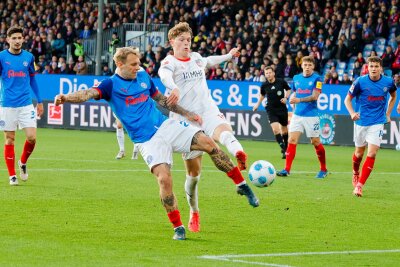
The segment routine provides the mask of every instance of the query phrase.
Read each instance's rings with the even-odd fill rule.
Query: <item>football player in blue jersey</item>
[[[0,94],[0,130],[4,132],[5,141],[4,152],[5,161],[9,174],[9,181],[10,185],[18,185],[18,181],[15,168],[15,151],[14,147],[15,137],[15,132],[18,128],[24,130],[26,138],[21,157],[18,162],[21,180],[25,181],[29,178],[26,164],[29,157],[35,148],[36,138],[37,117],[40,117],[43,113],[43,106],[38,87],[35,79],[34,56],[21,48],[24,41],[23,33],[23,29],[18,26],[12,26],[7,31],[7,40],[10,49],[0,52],[0,71],[1,75]],[[32,103],[31,90],[35,93],[37,104],[36,111]]]
[[[286,152],[286,164],[285,168],[277,173],[278,176],[287,176],[290,174],[291,166],[296,154],[296,149],[298,141],[302,133],[305,131],[306,136],[310,138],[311,142],[314,146],[316,154],[320,163],[320,169],[315,178],[325,178],[328,173],[326,165],[325,149],[320,140],[320,120],[318,114],[317,100],[322,90],[322,78],[316,73],[314,73],[315,63],[313,56],[306,56],[302,58],[302,66],[303,72],[293,77],[293,93],[289,103],[291,104],[295,104],[294,113],[291,119],[289,127],[289,135],[288,146]]]
[[[376,56],[372,56],[367,59],[368,69],[368,74],[360,77],[355,80],[349,90],[348,94],[345,99],[345,105],[354,123],[354,135],[355,151],[353,155],[353,177],[352,181],[354,187],[353,194],[358,197],[362,197],[362,189],[371,173],[374,166],[376,156],[382,140],[384,129],[384,124],[390,122],[390,115],[394,107],[396,99],[396,87],[393,78],[381,74],[383,70],[382,65],[382,59]],[[361,162],[367,147],[367,156],[361,169],[361,172],[359,172]],[[355,98],[356,105],[353,109],[352,99]]]
[[[259,201],[246,183],[239,169],[233,165],[226,153],[222,151],[214,141],[198,128],[187,123],[167,118],[156,107],[155,101],[161,106],[169,110],[182,115],[188,120],[201,125],[202,121],[201,117],[184,109],[178,105],[167,104],[167,98],[158,91],[147,72],[139,71],[140,67],[139,53],[130,47],[118,48],[114,56],[115,63],[118,68],[116,74],[108,78],[91,88],[66,95],[60,94],[55,97],[55,104],[59,105],[66,102],[79,103],[92,99],[104,99],[108,102],[114,113],[122,123],[132,141],[137,145],[142,156],[151,171],[156,177],[159,184],[161,201],[174,228],[175,233],[173,239],[182,240],[186,238],[185,229],[181,221],[176,198],[172,190],[172,184],[171,169],[173,152],[185,153],[194,150],[204,151],[209,154],[216,167],[227,174],[237,186],[238,193],[246,196],[250,205],[257,208]]]

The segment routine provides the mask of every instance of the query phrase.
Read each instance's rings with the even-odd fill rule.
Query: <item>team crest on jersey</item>
[[[200,67],[202,67],[202,63],[201,59],[198,59],[194,62]]]
[[[320,116],[320,130],[321,128],[320,134],[321,142],[324,144],[332,144],[335,135],[335,131],[336,125],[335,120],[333,116],[329,114],[322,114],[324,115]]]
[[[146,89],[147,88],[147,84],[143,82],[142,81],[141,86],[142,88]]]
[[[386,88],[385,86],[383,89],[384,92],[387,92],[388,90],[387,86]]]
[[[23,66],[27,67],[29,63],[25,61],[23,62]]]
[[[307,84],[310,86],[312,86],[313,82],[311,81]]]
[[[282,92],[281,91],[277,91],[277,95],[280,96],[282,95]]]
[[[163,66],[169,64],[169,61],[163,61],[162,64]]]

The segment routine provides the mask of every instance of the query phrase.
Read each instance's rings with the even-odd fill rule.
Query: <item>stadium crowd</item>
[[[382,58],[386,75],[393,75],[400,72],[400,19],[399,0],[368,0],[344,1],[340,0],[310,1],[305,0],[277,1],[191,0],[173,0],[167,1],[149,0],[147,8],[147,24],[163,23],[172,27],[180,21],[187,21],[193,30],[192,48],[203,56],[226,54],[232,47],[240,47],[241,54],[237,61],[225,63],[208,70],[208,78],[214,80],[264,81],[264,67],[270,66],[274,67],[277,76],[289,80],[296,74],[301,72],[302,56],[312,55],[317,63],[316,70],[325,77],[325,82],[330,84],[349,83],[365,71],[365,59],[372,54],[376,54]],[[88,74],[81,40],[90,37],[97,29],[98,8],[92,1],[78,0],[43,0],[37,1],[9,0],[0,2],[0,51],[8,48],[6,41],[6,30],[11,26],[17,24],[25,28],[25,41],[24,48],[35,55],[37,69],[39,73]],[[105,4],[103,29],[112,29],[124,23],[143,23],[144,0],[136,0]],[[167,43],[154,49],[149,45],[142,55],[142,64],[151,76],[157,77],[161,61],[171,50],[171,46]],[[72,48],[72,57],[67,59],[66,48],[69,44]],[[104,75],[111,75],[111,71],[104,66]]]

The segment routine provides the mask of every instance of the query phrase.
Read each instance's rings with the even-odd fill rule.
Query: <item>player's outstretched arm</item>
[[[207,60],[207,66],[208,68],[216,65],[226,61],[230,60],[234,57],[236,57],[240,56],[240,51],[239,53],[238,48],[232,48],[229,52],[228,54],[216,56],[210,56],[206,58]]]
[[[159,93],[152,97],[159,105],[171,111],[181,115],[185,117],[190,121],[195,122],[201,125],[202,123],[202,118],[198,115],[192,112],[188,111],[182,107],[176,104],[177,105],[172,105],[168,104],[167,99],[167,97],[158,92]]]
[[[90,89],[78,91],[74,93],[65,95],[64,94],[60,94],[56,96],[54,102],[57,106],[66,102],[75,103],[81,103],[91,99],[97,99],[101,98],[99,92],[95,89],[92,88]]]

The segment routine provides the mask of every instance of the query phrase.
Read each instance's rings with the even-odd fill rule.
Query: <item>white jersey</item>
[[[178,104],[185,109],[200,115],[206,111],[212,109],[218,109],[210,94],[205,75],[205,68],[215,65],[230,59],[233,57],[229,54],[220,56],[213,56],[205,58],[195,52],[191,52],[188,60],[180,60],[169,54],[161,63],[161,66],[158,73],[162,82],[167,89],[167,93],[176,88],[179,90],[179,99]]]

